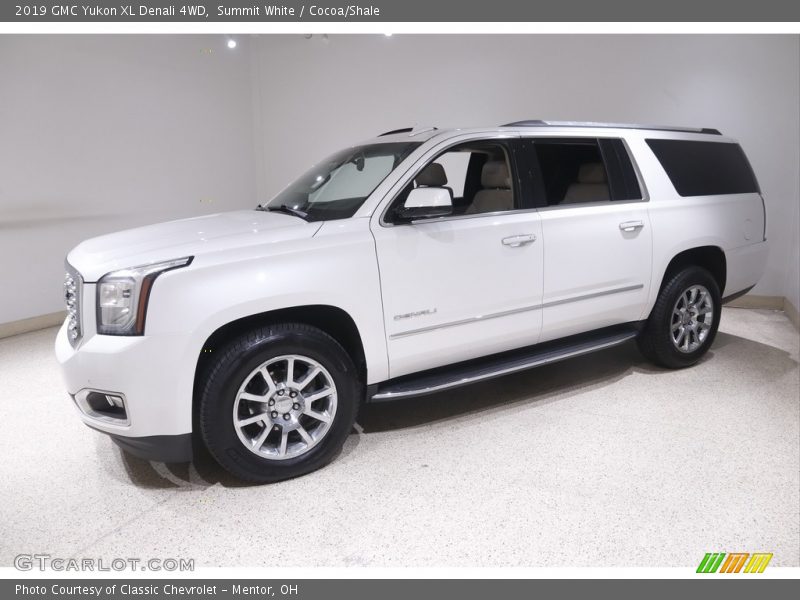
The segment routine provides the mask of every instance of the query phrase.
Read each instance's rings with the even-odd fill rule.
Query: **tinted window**
[[[642,196],[637,175],[624,142],[617,138],[535,138],[532,145],[529,140],[524,140],[518,145],[517,161],[521,165],[520,173],[538,206],[568,205],[593,202],[640,200]]]
[[[640,186],[629,155],[624,143],[621,139],[602,139],[599,141],[608,174],[612,200],[637,200],[642,198]]]
[[[734,143],[673,140],[665,139],[648,139],[647,142],[665,170],[678,194],[682,196],[694,196],[747,193],[756,193],[760,191],[752,169],[741,147]]]
[[[608,177],[596,139],[571,139],[569,140],[537,140],[535,146],[547,205],[563,205],[599,201],[606,201],[610,199],[610,189],[608,183]]]

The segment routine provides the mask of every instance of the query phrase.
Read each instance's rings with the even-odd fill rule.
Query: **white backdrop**
[[[340,146],[391,129],[418,124],[445,126],[495,125],[524,119],[582,120],[713,127],[740,140],[752,163],[768,203],[768,236],[773,245],[766,273],[753,294],[787,296],[798,309],[798,243],[800,195],[800,36],[655,35],[477,35],[314,36],[309,39],[299,36],[261,36],[255,40],[253,63],[257,109],[259,196],[266,199],[305,168],[304,156],[313,161]]]
[[[62,256],[78,240],[107,231],[166,219],[250,206],[265,200],[313,162],[340,147],[390,129],[418,124],[445,126],[491,125],[528,118],[615,121],[716,127],[740,140],[752,162],[768,202],[768,235],[773,247],[766,275],[753,293],[788,297],[799,308],[798,275],[800,187],[800,38],[796,36],[519,36],[405,35],[301,36],[238,36],[239,47],[228,51],[223,36],[174,36],[0,36],[0,277],[0,323],[61,310]]]
[[[68,250],[86,237],[143,224],[255,204],[251,77],[248,51],[228,52],[223,36],[31,36],[1,35],[0,40],[0,282],[0,324],[62,310],[63,259]]]

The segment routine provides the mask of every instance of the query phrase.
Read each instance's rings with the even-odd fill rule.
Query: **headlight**
[[[191,263],[193,256],[111,272],[103,276],[97,283],[97,333],[109,335],[143,335],[148,302],[154,280],[162,273],[185,266]]]

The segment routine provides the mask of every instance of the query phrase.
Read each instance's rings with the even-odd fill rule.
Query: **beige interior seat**
[[[472,214],[510,210],[514,208],[513,195],[508,167],[504,160],[495,160],[484,163],[481,174],[481,183],[482,189],[476,193],[472,202],[465,214]]]
[[[605,169],[602,163],[584,163],[579,168],[577,182],[570,184],[563,200],[560,204],[567,204],[598,201],[606,201],[610,199],[609,188],[607,182]]]
[[[447,185],[448,180],[443,166],[439,163],[434,162],[429,164],[416,175],[415,180],[417,186],[436,187],[443,187]]]
[[[453,196],[453,189],[447,186],[448,180],[445,170],[440,163],[434,162],[424,167],[417,175],[414,180],[417,187],[439,187],[443,188],[449,192],[452,200]]]

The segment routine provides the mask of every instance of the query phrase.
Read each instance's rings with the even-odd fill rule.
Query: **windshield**
[[[396,143],[382,143],[353,147],[340,151],[317,164],[282,191],[261,209],[288,212],[311,221],[342,219],[352,217],[365,200],[394,168],[419,146],[421,142],[400,142]]]

